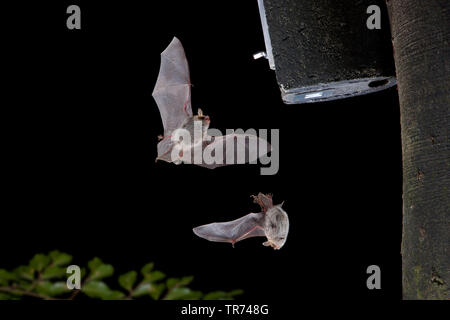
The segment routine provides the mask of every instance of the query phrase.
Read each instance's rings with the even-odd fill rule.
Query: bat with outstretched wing
[[[181,127],[189,119],[193,117],[191,105],[191,88],[189,70],[188,64],[182,44],[175,36],[170,44],[161,54],[161,59],[160,70],[158,76],[152,95],[156,102],[162,119],[164,130],[164,135],[159,137],[160,141],[157,146],[158,154],[157,160],[170,160],[170,152],[173,146],[173,143],[170,138],[173,131]]]
[[[263,243],[266,246],[270,246],[276,249],[280,249],[285,243],[289,229],[289,220],[286,212],[281,208],[282,204],[278,205],[273,205],[271,195],[265,195],[260,192],[257,196],[253,196],[255,202],[261,206],[262,212],[256,213],[251,213],[232,221],[226,222],[217,222],[204,225],[194,228],[193,231],[196,235],[207,240],[217,242],[227,242],[233,245],[237,242],[252,237],[263,236],[267,237],[267,241]]]
[[[164,128],[164,134],[158,137],[160,140],[157,147],[158,154],[156,159],[177,164],[184,162],[198,165],[209,168],[213,168],[230,164],[254,162],[260,157],[271,151],[271,145],[265,140],[251,134],[240,134],[236,133],[223,136],[208,136],[208,130],[210,121],[209,116],[203,114],[202,110],[198,108],[198,114],[193,116],[191,104],[191,87],[188,62],[181,42],[175,36],[170,44],[161,54],[161,65],[157,80],[152,94],[159,108]],[[200,149],[203,161],[194,161],[194,154]],[[211,157],[214,161],[203,159],[203,152]],[[220,153],[223,157],[216,157]]]

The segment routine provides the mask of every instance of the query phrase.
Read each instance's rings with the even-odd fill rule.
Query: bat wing
[[[205,158],[202,163],[198,165],[212,169],[222,166],[233,164],[242,164],[252,162],[256,162],[258,158],[265,155],[271,151],[271,146],[267,140],[258,137],[258,136],[250,134],[238,134],[234,133],[229,135],[212,137],[211,141],[205,141],[203,144],[204,154],[211,154],[213,158],[220,149],[222,150],[222,158],[220,163],[215,162],[211,163],[206,163]]]
[[[172,149],[174,145],[173,141],[171,141],[170,137],[166,137],[158,143],[157,147],[157,151],[158,157],[157,155],[157,160],[162,160],[168,162],[172,162],[172,158],[171,153],[172,155]]]
[[[261,236],[266,236],[263,227],[264,217],[264,213],[251,213],[238,219],[228,222],[211,223],[194,228],[193,231],[196,235],[207,240],[217,242],[229,242],[233,244],[236,242],[252,237]]]
[[[169,136],[172,131],[180,127],[186,119],[192,117],[191,99],[190,92],[191,88],[189,70],[188,64],[182,44],[175,36],[170,44],[161,54],[161,62],[159,74],[152,94],[158,106],[161,116],[164,128],[164,136]]]

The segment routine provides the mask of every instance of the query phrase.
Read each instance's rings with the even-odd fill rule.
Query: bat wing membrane
[[[264,213],[251,213],[238,219],[228,222],[221,222],[204,225],[194,228],[193,230],[196,235],[207,240],[217,242],[228,242],[233,243],[252,237],[261,236],[265,236],[265,233],[263,229]]]
[[[162,160],[168,162],[172,162],[171,151],[172,153],[173,143],[169,137],[166,137],[158,143],[157,148],[158,157],[157,158],[158,160]]]
[[[161,62],[159,74],[152,94],[158,106],[161,116],[164,128],[164,135],[167,136],[174,130],[178,128],[182,125],[186,118],[192,117],[191,99],[190,92],[191,88],[189,70],[188,64],[182,44],[175,36],[172,41],[166,49],[161,54]]]

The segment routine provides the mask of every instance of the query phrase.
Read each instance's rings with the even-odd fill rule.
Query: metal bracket
[[[261,21],[263,32],[266,50],[265,54],[264,52],[264,57],[268,59],[270,69],[275,70],[275,64],[273,55],[272,51],[272,47],[269,33],[265,10],[264,5],[264,1],[262,0],[258,0],[258,4]],[[263,56],[261,56],[255,57],[260,53],[256,53],[253,58],[257,59]]]

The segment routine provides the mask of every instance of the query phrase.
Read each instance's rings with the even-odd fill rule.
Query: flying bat
[[[198,115],[193,115],[191,103],[191,87],[188,62],[181,42],[175,36],[170,44],[161,54],[161,62],[159,74],[152,94],[158,106],[164,127],[164,134],[157,137],[160,141],[157,146],[157,156],[156,161],[161,160],[175,164],[186,163],[193,163],[204,167],[211,168],[229,164],[254,162],[260,157],[271,151],[271,146],[266,140],[251,134],[241,134],[237,133],[221,136],[208,136],[208,130],[211,119],[198,108]],[[198,162],[194,161],[195,150],[207,150],[214,156],[220,151],[222,162],[216,161],[212,163],[205,161]],[[189,133],[189,139],[184,136],[180,139],[180,133]]]
[[[251,213],[232,221],[211,223],[194,228],[193,231],[196,235],[207,240],[217,242],[230,242],[233,246],[237,242],[252,237],[263,236],[267,237],[267,241],[262,244],[265,246],[270,246],[276,249],[280,249],[286,241],[289,228],[289,220],[287,214],[282,208],[282,204],[277,205],[273,205],[272,196],[260,193],[256,196],[253,196],[254,202],[260,205],[262,212],[256,213]]]

